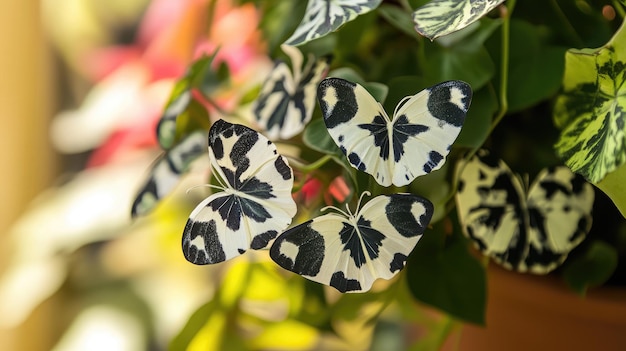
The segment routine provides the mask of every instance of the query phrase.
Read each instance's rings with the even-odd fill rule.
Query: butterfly
[[[156,161],[151,170],[148,178],[136,197],[131,210],[131,217],[136,217],[145,215],[151,211],[161,199],[171,193],[178,183],[183,173],[187,172],[190,163],[206,152],[206,136],[205,132],[194,132],[188,136],[179,143],[175,145]]]
[[[537,176],[534,182],[526,192],[519,177],[515,176],[504,162],[491,156],[486,150],[481,150],[468,161],[462,161],[457,164],[457,174],[459,182],[456,200],[459,219],[465,234],[483,254],[488,255],[507,269],[544,275],[554,269],[564,261],[570,251],[582,241],[591,228],[594,193],[592,186],[581,176],[573,173],[566,167],[560,166],[542,170]]]
[[[326,35],[336,30],[344,24],[354,19],[358,16],[366,13],[374,9],[379,6],[382,0],[309,0],[305,11],[305,15],[293,34],[286,40],[285,44],[293,46],[300,45],[312,40]]]
[[[297,48],[283,45],[282,50],[290,56],[293,69],[293,73],[285,62],[277,61],[268,78],[263,85],[261,92],[253,107],[253,112],[259,126],[266,131],[265,135],[271,140],[282,139],[288,139],[300,133],[311,119],[315,105],[316,87],[329,68],[329,58],[316,58],[312,55],[308,55],[306,64],[303,68],[303,55]]]
[[[210,127],[208,141],[211,168],[221,185],[216,187],[223,191],[212,194],[204,200],[192,211],[183,231],[182,247],[185,258],[192,263],[201,265],[221,262],[235,257],[250,249],[263,249],[284,229],[289,225],[296,212],[296,205],[291,195],[293,184],[293,173],[286,159],[277,152],[275,145],[261,134],[243,125],[229,123],[223,120],[218,120]]]
[[[363,292],[369,290],[377,278],[390,279],[404,267],[407,258],[421,237],[433,214],[433,206],[431,202],[420,196],[409,194],[379,195],[368,202],[353,215],[346,205],[347,213],[335,208],[338,213],[330,213],[320,216],[287,230],[276,238],[270,249],[270,257],[280,266],[313,281],[331,286],[341,292]]]
[[[318,86],[318,98],[326,126],[330,135],[354,168],[369,173],[381,186],[403,186],[409,184],[417,177],[439,169],[444,163],[452,144],[460,132],[471,101],[472,91],[467,83],[460,81],[448,81],[423,90],[415,95],[403,98],[397,106],[391,119],[387,115],[382,106],[360,85],[338,78],[326,78]]]

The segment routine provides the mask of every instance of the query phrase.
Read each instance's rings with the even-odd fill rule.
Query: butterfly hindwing
[[[526,193],[519,177],[515,176],[504,162],[496,159],[484,150],[480,150],[463,168],[463,162],[459,163],[457,172],[462,169],[456,198],[459,218],[464,232],[474,243],[479,250],[507,268],[523,272],[529,271],[533,273],[544,274],[554,269],[564,261],[570,251],[581,242],[591,227],[591,214],[594,196],[592,187],[580,176],[573,173],[566,167],[556,167],[544,170],[538,175],[530,190]]]
[[[205,264],[221,262],[239,255],[249,249],[262,249],[289,225],[296,211],[296,206],[291,196],[291,190],[293,186],[293,173],[286,160],[278,153],[274,144],[255,131],[242,125],[233,124],[220,120],[213,124],[209,133],[209,155],[213,171],[225,184],[224,191],[213,194],[198,205],[191,214],[183,233],[183,250],[186,258],[191,262],[197,264]]]
[[[433,206],[429,201],[419,196],[408,194],[380,195],[371,200],[355,215],[350,218],[334,213],[326,214],[287,230],[277,238],[270,250],[270,257],[284,268],[317,282],[334,287],[341,292],[363,292],[369,290],[377,278],[389,279],[402,269],[408,256],[421,237],[433,214]]]
[[[417,177],[439,169],[443,164],[452,144],[460,132],[471,100],[472,92],[468,84],[461,81],[448,81],[428,88],[415,95],[404,98],[398,105],[391,120],[382,107],[361,85],[338,78],[326,78],[319,84],[318,97],[327,128],[331,136],[346,156],[352,166],[373,176],[380,185],[387,186],[393,185],[400,186],[407,185]]]

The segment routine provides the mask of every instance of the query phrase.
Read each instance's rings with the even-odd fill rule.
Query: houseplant
[[[426,21],[439,31],[455,24],[440,20],[458,18],[456,12],[468,5],[492,5],[478,21],[432,42],[416,31],[413,13],[427,1],[372,1],[370,11],[358,16],[332,32],[297,47],[308,57],[332,57],[328,74],[363,84],[391,112],[401,98],[446,80],[463,80],[473,88],[472,103],[461,132],[441,170],[419,177],[407,187],[385,189],[370,181],[369,175],[353,170],[327,134],[318,106],[304,132],[274,142],[293,157],[290,161],[296,172],[295,197],[300,207],[294,225],[316,216],[323,205],[355,204],[364,189],[377,193],[409,191],[426,197],[436,206],[431,225],[396,278],[378,282],[365,294],[340,294],[281,269],[262,252],[250,251],[236,259],[208,268],[194,266],[195,272],[213,284],[206,292],[206,302],[194,313],[169,346],[173,349],[249,348],[268,349],[412,348],[432,349],[440,346],[460,319],[481,325],[485,321],[486,283],[485,258],[470,250],[455,209],[454,197],[458,187],[455,165],[483,147],[504,160],[515,173],[529,174],[531,180],[544,167],[566,163],[606,191],[611,200],[597,191],[594,227],[558,270],[572,288],[571,294],[584,294],[589,286],[605,283],[624,284],[623,270],[619,267],[624,250],[624,222],[613,202],[623,209],[619,171],[607,168],[604,164],[619,166],[623,158],[619,139],[622,135],[619,91],[595,112],[595,101],[575,94],[591,93],[612,85],[598,78],[608,74],[596,72],[592,57],[619,63],[623,6],[617,2],[508,1],[502,4],[485,1],[454,2],[451,14]],[[233,63],[220,57],[227,49],[208,45],[198,50],[200,54],[174,88],[157,129],[160,144],[165,151],[182,144],[193,131],[205,132],[221,117],[257,128],[253,112],[264,78],[249,86],[238,80]],[[253,3],[259,17],[264,49],[270,57],[284,59],[293,70],[295,60],[280,45],[291,37],[307,10],[305,2],[240,2],[243,7]],[[595,133],[573,127],[579,119],[588,120],[590,115],[611,122],[595,129],[614,128],[613,160],[602,164],[607,174],[597,175],[594,168],[578,162],[587,148],[576,146],[578,133],[588,146],[607,144],[592,137]],[[207,195],[195,189],[187,196],[168,196],[145,220],[176,227],[175,239],[168,241],[177,251],[187,214]],[[220,3],[208,1],[200,10],[205,11],[209,30]],[[138,198],[135,214],[149,211],[161,194],[151,199]],[[616,81],[623,69],[616,63],[608,75]],[[598,48],[602,53],[566,51],[571,48]],[[201,169],[202,181],[188,187],[213,181]],[[174,177],[188,168],[185,161],[180,168],[174,166]],[[446,312],[435,315],[424,303]],[[603,159],[607,154],[594,152],[594,160]],[[577,106],[570,101],[586,101],[584,107]],[[207,155],[199,152],[196,159],[200,162]],[[262,77],[272,77],[269,68]],[[606,106],[615,107],[607,116]],[[574,148],[563,140],[574,140]],[[414,333],[416,324],[424,328]]]
[[[623,126],[620,103],[622,34],[619,28],[624,7],[616,2],[609,4],[587,2],[574,4],[527,2],[469,1],[457,2],[435,1],[423,7],[424,1],[404,2],[355,1],[351,10],[359,13],[337,29],[315,25],[316,7],[302,4],[260,3],[261,25],[271,57],[281,56],[280,44],[286,41],[313,57],[333,56],[329,75],[361,82],[390,112],[402,97],[439,82],[454,79],[469,83],[473,91],[473,100],[460,136],[441,170],[418,178],[407,187],[394,188],[395,193],[407,191],[423,195],[436,205],[430,232],[419,243],[408,261],[406,272],[380,290],[358,298],[343,296],[335,303],[332,298],[308,293],[312,287],[307,282],[302,302],[331,307],[331,313],[292,310],[280,319],[304,329],[326,325],[341,336],[335,320],[347,318],[342,313],[355,312],[377,303],[381,305],[373,315],[378,316],[390,302],[399,301],[397,289],[407,281],[411,297],[441,309],[457,318],[479,324],[484,323],[486,277],[483,265],[469,252],[459,224],[451,198],[458,190],[459,175],[448,165],[462,159],[467,160],[483,146],[508,163],[515,172],[535,176],[541,168],[564,163],[604,191],[623,213],[623,186],[619,179],[623,161]],[[573,292],[584,295],[588,288],[609,281],[621,284],[618,256],[623,253],[623,218],[605,195],[597,191],[595,224],[588,237],[559,270]],[[296,153],[304,165],[296,165],[296,197],[316,196],[313,187],[334,188],[329,179],[344,175],[343,186],[357,193],[365,189],[380,193],[389,192],[347,167],[325,129],[316,110],[313,118],[301,135],[289,135],[284,142],[298,149]],[[196,315],[172,345],[182,347],[203,338],[202,323],[220,313],[237,325],[238,319],[252,317],[237,307],[224,309],[214,300]],[[207,78],[202,71],[192,69],[186,79],[186,87],[173,94],[169,106],[175,106],[182,93],[193,91],[198,99],[213,108],[217,107],[210,97],[214,86],[205,82],[225,83],[227,78]],[[217,110],[210,116],[236,116],[232,120],[259,128],[258,100],[265,95],[252,92],[230,111]],[[163,117],[182,116],[176,123],[194,121],[194,112],[183,109]],[[300,223],[314,212],[319,203],[300,211]],[[256,288],[252,285],[240,286],[241,302]],[[268,336],[248,328],[252,336],[249,346]],[[325,205],[354,200],[359,196],[339,196]],[[464,10],[477,16],[457,20]],[[294,56],[283,46],[297,72]],[[179,137],[187,132],[178,125],[175,134]],[[534,270],[545,273],[553,268],[540,267]],[[275,18],[289,18],[278,25]],[[203,65],[211,68],[210,57]],[[245,110],[249,101],[254,111]],[[270,73],[268,81],[277,78]]]

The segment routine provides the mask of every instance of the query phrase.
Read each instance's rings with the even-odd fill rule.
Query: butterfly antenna
[[[217,185],[207,184],[200,184],[191,187],[187,189],[185,193],[188,194],[189,194],[189,192],[197,188],[202,187],[208,187],[214,189],[223,190],[223,187]]]
[[[411,98],[414,96],[406,96],[397,104],[394,110],[394,117],[399,109]]]
[[[356,211],[354,212],[358,213],[361,207],[361,205],[362,201],[365,196],[371,196],[371,193],[369,191],[365,191],[360,195],[359,199],[357,203]]]
[[[320,209],[320,212],[325,212],[329,210],[333,210],[343,215],[348,218],[352,216],[347,213],[339,208],[335,206],[329,205],[331,206],[326,206]],[[347,205],[346,206],[347,208]]]

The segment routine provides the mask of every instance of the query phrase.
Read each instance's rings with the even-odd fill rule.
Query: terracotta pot
[[[456,340],[448,340],[457,345],[459,350],[510,350],[626,350],[626,289],[622,288],[604,287],[592,290],[584,297],[574,294],[562,281],[551,276],[537,276],[513,273],[490,264],[488,271],[488,300],[486,322],[486,328],[466,324],[453,338],[461,338]]]

